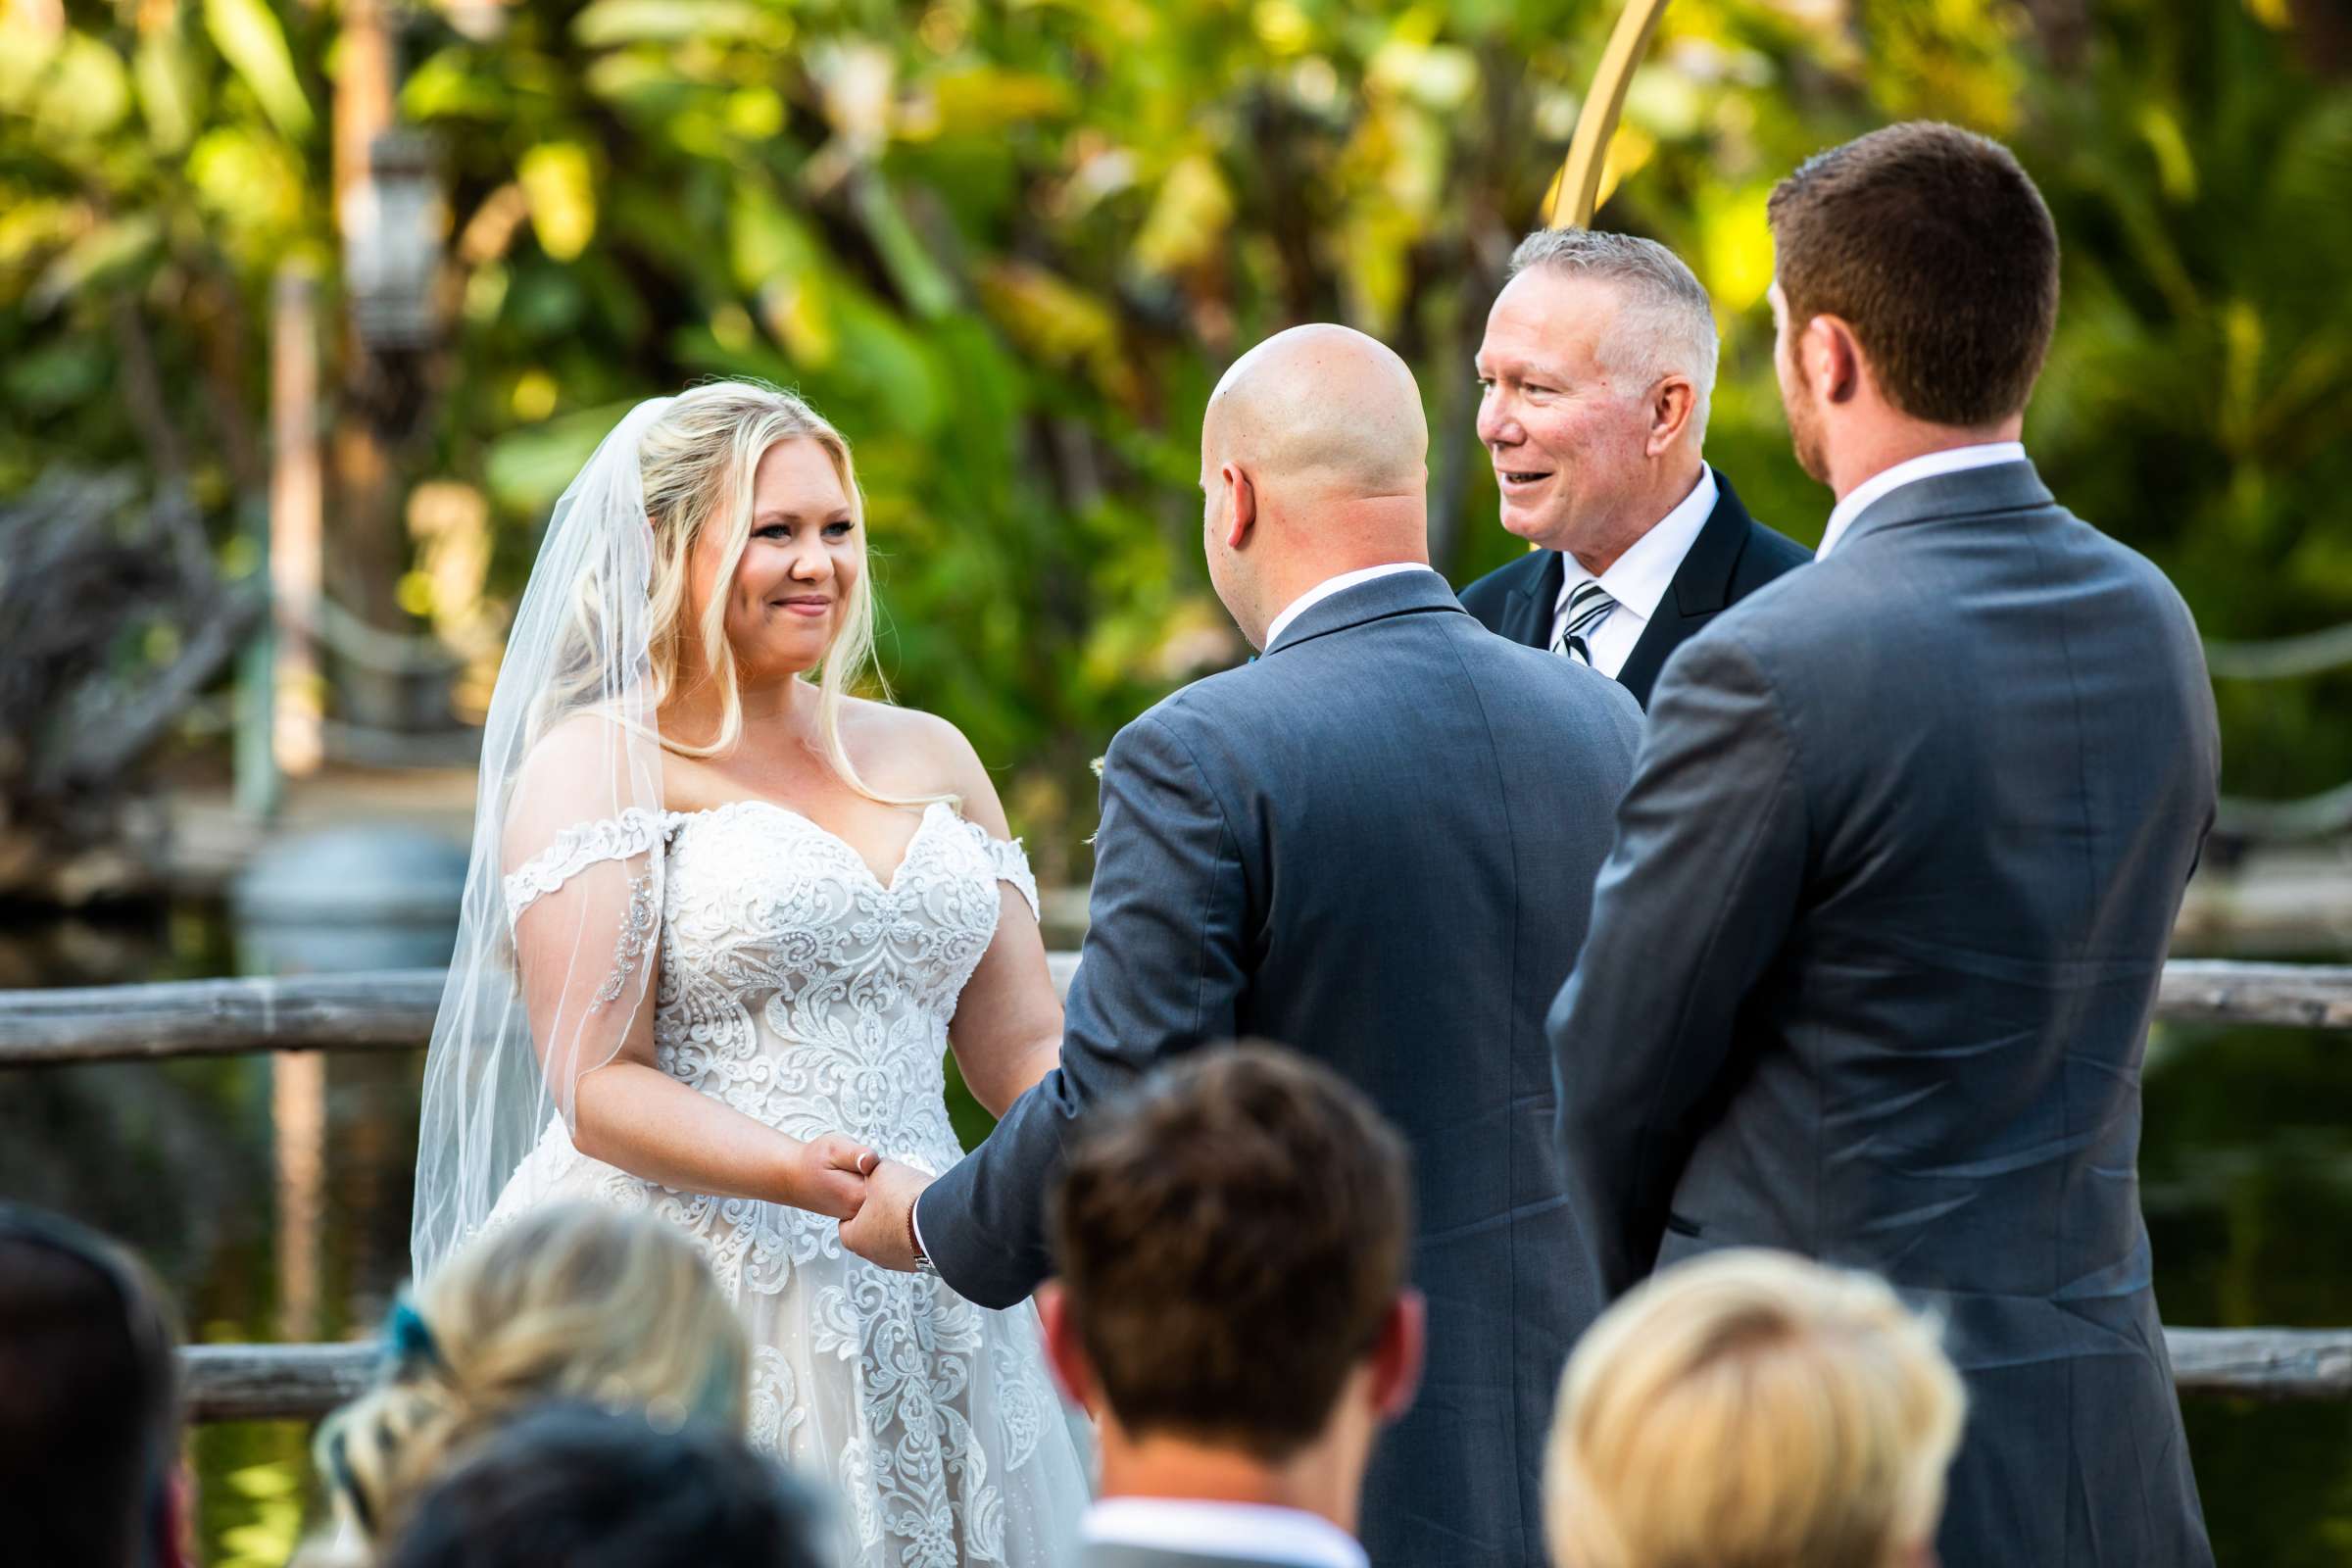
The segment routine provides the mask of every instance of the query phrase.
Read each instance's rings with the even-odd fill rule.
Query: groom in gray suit
[[[1426,563],[1424,412],[1409,369],[1361,333],[1322,324],[1283,332],[1236,362],[1211,399],[1203,423],[1204,548],[1214,588],[1262,658],[1181,690],[1118,732],[1105,757],[1089,934],[1069,998],[1061,1066],[1014,1105],[984,1146],[921,1194],[918,1174],[885,1164],[843,1240],[877,1263],[910,1266],[920,1245],[949,1286],[990,1307],[1020,1301],[1051,1270],[1042,1204],[1080,1112],[1157,1064],[1204,1044],[1251,1034],[1296,1047],[1338,1070],[1402,1130],[1417,1158],[1414,1279],[1429,1300],[1430,1357],[1420,1400],[1381,1445],[1366,1490],[1364,1544],[1383,1565],[1537,1564],[1543,1557],[1538,1475],[1551,1391],[1573,1336],[1600,1307],[1567,1209],[1543,1015],[1574,955],[1642,725],[1634,698],[1592,668],[1487,634]]]
[[[1766,586],[1686,644],[1665,666],[1585,949],[1551,1017],[1574,1200],[1611,1292],[1696,1251],[1761,1245],[1878,1272],[1941,1317],[1972,1404],[1937,1548],[1948,1568],[2199,1568],[2212,1563],[2158,1315],[2136,1185],[2142,1051],[2170,931],[2217,801],[2218,727],[2197,635],[2183,602],[2155,566],[2058,507],[2021,446],[2022,417],[2058,308],[2057,237],[2036,190],[2005,148],[1950,126],[1906,123],[1815,158],[1773,193],[1779,374],[1799,460],[1838,496],[1815,565]]]

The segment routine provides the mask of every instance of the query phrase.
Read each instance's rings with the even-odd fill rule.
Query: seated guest
[[[1568,1363],[1546,1464],[1546,1529],[1556,1568],[1927,1568],[1965,1408],[1961,1386],[1932,1325],[1903,1307],[1881,1280],[1760,1250],[1729,1250],[1672,1267],[1630,1293],[1593,1324]]]
[[[45,1568],[154,1568],[185,1561],[177,1450],[179,1419],[173,1335],[159,1293],[134,1261],[101,1237],[55,1216],[15,1204],[0,1204],[0,1558]]]
[[[483,1438],[520,1408],[556,1397],[643,1412],[672,1429],[690,1421],[738,1434],[745,1428],[749,1359],[745,1336],[729,1303],[690,1240],[668,1223],[587,1201],[534,1209],[469,1243],[394,1309],[387,1331],[388,1364],[377,1386],[328,1418],[314,1446],[338,1519],[335,1546],[312,1559],[321,1565],[397,1535],[416,1498],[466,1446]]]
[[[1366,1558],[1353,1537],[1364,1468],[1380,1429],[1412,1401],[1423,1347],[1423,1303],[1407,1283],[1410,1202],[1405,1146],[1361,1094],[1320,1064],[1259,1045],[1190,1054],[1083,1120],[1051,1208],[1061,1283],[1040,1296],[1049,1356],[1064,1393],[1098,1419],[1102,1493],[1082,1524],[1087,1568],[1132,1568],[1200,1563],[1360,1567]]]
[[[388,1568],[817,1568],[823,1563],[814,1505],[782,1472],[733,1435],[708,1428],[665,1429],[637,1414],[558,1402],[516,1416],[418,1497],[409,1526],[383,1558]]]
[[[1727,608],[1810,559],[1809,551],[1749,517],[1728,477],[1705,464],[1701,452],[1719,357],[1711,299],[1688,267],[1666,247],[1637,236],[1578,228],[1531,233],[1511,258],[1509,278],[1492,308],[1475,366],[1482,389],[1477,427],[1496,474],[1502,528],[1538,548],[1464,588],[1460,604],[1494,632],[1587,662],[1626,687],[1644,708],[1668,656]]]

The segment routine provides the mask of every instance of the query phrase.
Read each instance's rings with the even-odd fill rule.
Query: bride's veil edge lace
[[[662,898],[661,746],[651,659],[650,591],[654,554],[638,457],[644,437],[673,400],[641,402],[614,426],[557,503],[513,624],[485,724],[472,839],[456,945],[426,1054],[411,1248],[419,1280],[488,1221],[510,1179],[558,1116],[569,1127],[578,1079],[613,1058],[647,1004]]]

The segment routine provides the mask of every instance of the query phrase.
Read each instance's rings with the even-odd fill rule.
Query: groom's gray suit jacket
[[[1364,1090],[1406,1136],[1416,1155],[1416,1281],[1429,1298],[1430,1360],[1417,1405],[1383,1441],[1366,1487],[1362,1537],[1382,1568],[1542,1561],[1538,1471],[1555,1382],[1572,1338],[1596,1309],[1595,1284],[1581,1271],[1556,1146],[1544,1012],[1571,964],[1639,737],[1641,710],[1624,689],[1590,668],[1488,634],[1435,573],[1406,572],[1356,585],[1308,608],[1261,660],[1190,685],[1121,730],[1105,757],[1089,934],[1070,995],[1061,1067],[1014,1106],[984,1146],[924,1193],[917,1218],[941,1275],[963,1296],[996,1307],[1018,1301],[1051,1271],[1043,1209],[1073,1118],[1162,1061],[1202,1045],[1250,1035],[1285,1043],[1326,1062]]]
[[[2136,1180],[2142,1052],[2169,934],[2217,801],[2218,726],[2199,641],[2186,607],[2155,566],[2058,508],[2029,463],[2009,463],[1907,484],[1868,508],[1825,560],[1763,588],[1683,647],[1665,666],[1584,953],[1552,1017],[1573,1193],[1612,1294],[1658,1265],[1721,1247],[1767,1246],[1876,1271],[1940,1314],[1973,1401],[1939,1545],[1948,1568],[2159,1568],[2211,1562],[2155,1302]]]

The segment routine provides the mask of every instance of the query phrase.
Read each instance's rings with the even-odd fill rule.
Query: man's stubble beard
[[[1785,416],[1789,428],[1794,455],[1803,470],[1818,483],[1829,484],[1829,469],[1808,377],[1800,364],[1792,367],[1796,386],[1791,388],[1787,374],[1779,378]]]

